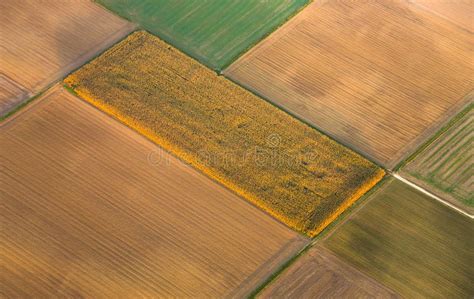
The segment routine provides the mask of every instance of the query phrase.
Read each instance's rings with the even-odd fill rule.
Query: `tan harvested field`
[[[396,293],[380,284],[342,261],[328,250],[320,246],[316,246],[312,248],[301,257],[275,281],[265,289],[258,297],[261,298],[396,298],[400,297]]]
[[[411,0],[411,2],[415,3],[428,10],[443,17],[467,30],[474,34],[474,0]]]
[[[474,40],[472,34],[416,5],[398,1],[359,1],[315,1],[273,34],[225,70],[224,74],[319,128],[341,142],[365,154],[386,167],[393,168],[396,164],[434,132],[450,117],[463,108],[467,102],[465,95],[474,88]]]
[[[28,92],[9,78],[5,75],[0,73],[0,116],[13,109],[20,101],[28,96]]]
[[[207,297],[244,296],[305,244],[306,240],[226,189],[164,152],[154,144],[58,87],[56,87],[20,113],[0,124],[0,156],[2,161],[0,190],[2,223],[0,252],[2,263],[0,274],[0,291],[3,298],[87,297],[91,298],[186,297]]]
[[[81,65],[131,31],[134,25],[116,16],[97,5],[87,0],[69,1],[54,1],[32,0],[27,1],[7,0],[1,0],[0,5],[1,16],[0,24],[0,72],[10,78],[9,84],[0,79],[0,89],[10,89],[9,85],[13,82],[13,84],[21,87],[5,100],[2,93],[0,100],[0,115],[14,107],[13,103],[17,104],[39,91]]]

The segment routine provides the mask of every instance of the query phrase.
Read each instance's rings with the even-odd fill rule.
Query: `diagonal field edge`
[[[459,213],[470,218],[470,219],[474,219],[474,215],[472,215],[455,206],[448,202],[435,195],[423,188],[406,179],[402,177],[398,174],[394,172],[393,177],[405,183],[419,191],[442,203],[443,204],[453,209]]]

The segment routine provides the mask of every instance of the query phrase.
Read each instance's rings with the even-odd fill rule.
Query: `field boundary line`
[[[373,158],[361,151],[360,151],[348,143],[341,140],[328,132],[322,130],[314,124],[302,117],[298,114],[286,108],[281,105],[271,101],[270,99],[257,91],[253,89],[249,86],[244,85],[238,81],[224,74],[223,77],[247,91],[258,97],[260,99],[266,102],[307,126],[332,140],[341,145],[372,163],[382,169],[388,174],[391,170],[385,166],[378,160]]]
[[[69,93],[84,103],[90,106],[106,116],[119,123],[129,129],[133,134],[137,134],[142,137],[148,142],[150,142],[168,154],[177,159],[182,163],[189,167],[194,169],[198,173],[202,175],[216,183],[227,190],[238,196],[240,200],[242,200],[252,207],[257,209],[265,214],[272,219],[291,231],[296,233],[300,236],[311,240],[312,238],[304,233],[297,230],[291,227],[281,220],[277,218],[267,211],[251,201],[247,199],[239,193],[200,169],[191,164],[178,155],[172,151],[164,147],[148,136],[144,135],[140,131],[128,124],[122,121],[115,116],[103,110],[76,93],[76,91],[68,86],[63,82],[62,88]]]
[[[249,298],[255,291],[256,287],[260,286],[280,268],[311,244],[311,239],[307,237],[296,234],[296,236],[291,239],[269,258],[263,263],[251,274],[245,279],[242,282],[234,291],[225,296],[231,298],[237,298],[245,294],[247,289],[246,298]],[[274,271],[272,271],[272,264],[274,264]],[[288,253],[287,257],[284,253]]]
[[[385,184],[391,177],[387,172],[382,179],[377,182],[375,186],[374,186],[343,212],[317,235],[311,238],[309,243],[305,246],[272,274],[250,294],[248,298],[251,299],[256,298],[265,289],[272,284],[291,266],[308,251],[315,246],[319,246],[329,250],[321,243],[331,235],[342,225],[367,204],[369,203],[372,198],[372,194],[377,192],[387,184]]]
[[[357,215],[365,206],[371,202],[376,194],[385,188],[390,182],[393,178],[388,171],[383,178],[352,206],[350,210],[348,209],[347,213],[342,215],[335,221],[331,223],[332,227],[330,227],[327,231],[323,231],[321,234],[314,238],[313,245],[318,245],[318,243],[322,243],[320,245],[324,247],[324,241],[331,237],[338,229],[348,221]]]
[[[55,83],[60,82],[70,74],[79,69],[84,65],[96,58],[132,33],[136,31],[136,24],[132,23],[126,23],[126,24],[109,35],[108,35],[102,40],[95,44],[78,56],[71,62],[65,65],[52,75],[37,83],[31,88],[34,94],[37,92],[50,84],[47,82]],[[92,2],[93,6],[94,2]]]
[[[444,133],[444,129],[447,129],[457,121],[451,122],[452,119],[457,119],[457,116],[465,110],[469,108],[471,104],[470,98],[474,90],[471,89],[467,94],[461,97],[459,101],[446,110],[440,118],[430,124],[417,135],[409,142],[394,154],[396,159],[388,163],[385,167],[393,171],[397,171],[414,159],[432,143]]]
[[[306,3],[297,9],[292,13],[285,18],[281,23],[272,28],[265,34],[260,38],[253,43],[248,46],[244,49],[240,53],[236,55],[225,64],[220,67],[217,71],[218,75],[223,75],[224,71],[226,71],[232,65],[239,60],[248,53],[249,53],[255,48],[263,43],[267,39],[281,28],[285,26],[286,24],[290,23],[292,19],[296,18],[298,14],[302,13],[314,0],[306,0]]]
[[[468,217],[471,219],[474,219],[474,215],[472,215],[467,212],[466,212],[450,203],[435,195],[427,190],[408,180],[404,178],[397,173],[393,173],[392,175],[397,179],[405,183],[419,191],[429,196],[447,206],[453,209],[459,213]]]
[[[0,124],[13,117],[28,106],[35,100],[46,94],[57,85],[64,87],[62,81],[68,76],[81,68],[103,54],[127,37],[140,29],[137,24],[129,22],[131,23],[114,33],[92,49],[83,54],[73,62],[64,67],[67,70],[59,71],[52,75],[50,80],[44,80],[31,89],[25,89],[29,92],[26,98],[21,101],[12,109],[0,116]],[[82,59],[84,55],[89,57],[86,60]],[[101,7],[99,8],[103,9],[105,8]]]
[[[402,158],[399,162],[393,169],[394,172],[402,170],[406,166],[424,152],[429,146],[435,142],[445,134],[445,132],[458,123],[460,119],[472,109],[474,108],[474,103],[470,99],[474,94],[474,88],[461,98],[460,102],[466,101],[465,102],[458,111],[448,117],[433,128],[433,133],[422,142],[408,155],[404,158]],[[447,113],[451,112],[456,109],[452,108]]]
[[[15,80],[4,72],[0,71],[0,79],[2,78],[13,86],[18,90],[21,92],[18,95],[14,96],[8,98],[8,100],[12,100],[13,98],[13,106],[10,107],[3,111],[0,111],[0,121],[2,120],[19,106],[23,105],[26,101],[32,97],[33,93],[34,92],[19,82]]]
[[[286,261],[283,263],[272,273],[259,285],[257,285],[255,289],[248,295],[247,299],[253,299],[257,297],[260,293],[272,283],[283,273],[310,249],[314,246],[314,241],[310,241],[297,252]]]
[[[11,125],[14,120],[18,118],[23,117],[24,114],[33,109],[37,106],[42,104],[43,102],[47,101],[48,96],[57,92],[61,92],[61,89],[63,89],[59,83],[54,83],[46,89],[40,92],[19,105],[13,110],[6,114],[0,118],[0,128],[2,128]]]
[[[296,21],[297,17],[302,14],[306,12],[309,6],[316,2],[318,8],[326,4],[328,1],[309,0],[306,4],[301,7],[292,15],[279,26],[262,38],[256,43],[252,46],[247,49],[237,57],[229,64],[222,68],[220,74],[228,77],[227,73],[240,68],[239,64],[241,60],[244,60],[248,57],[254,57],[256,52],[269,47],[279,39],[287,35],[287,32],[284,32],[283,29],[292,28],[298,25]],[[271,38],[276,39],[272,42]]]

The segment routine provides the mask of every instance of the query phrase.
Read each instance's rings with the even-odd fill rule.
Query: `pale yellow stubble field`
[[[473,33],[474,33],[474,0],[409,0],[413,3],[417,4],[431,12],[438,15],[443,17],[457,25]]]

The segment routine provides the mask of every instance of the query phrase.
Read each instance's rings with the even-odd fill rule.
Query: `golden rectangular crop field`
[[[2,163],[0,175],[0,210],[2,217],[0,256],[2,263],[0,292],[4,298],[139,298],[175,297],[179,298],[204,297],[245,297],[283,263],[303,247],[307,240],[220,185],[165,152],[153,143],[62,89],[56,87],[24,110],[0,124],[0,155]]]
[[[463,108],[468,101],[465,97],[474,87],[474,42],[473,35],[446,20],[415,5],[402,1],[383,0],[367,1],[340,0],[336,1],[315,1],[278,30],[243,56],[224,71],[225,75],[312,124],[341,142],[350,146],[388,168],[392,168],[429,137],[447,120]]]
[[[0,56],[0,76],[5,76],[9,78],[9,82],[0,79],[0,89],[5,89],[12,84],[19,86],[12,95],[0,95],[0,115],[6,113],[11,110],[22,101],[36,93],[81,65],[131,31],[134,25],[116,16],[88,0],[68,1],[61,1],[53,0],[49,1],[35,0],[28,1],[2,0],[0,4],[0,9],[2,16],[0,20],[0,35],[1,39]]]
[[[383,177],[384,172],[374,164],[306,125],[193,60],[159,39],[145,32],[136,32],[106,52],[65,79],[66,83],[82,97],[125,123],[258,206],[293,228],[312,236],[319,232],[349,206]]]
[[[398,298],[401,297],[391,290],[341,260],[328,250],[320,246],[315,246],[310,249],[275,280],[260,293],[256,298]]]

